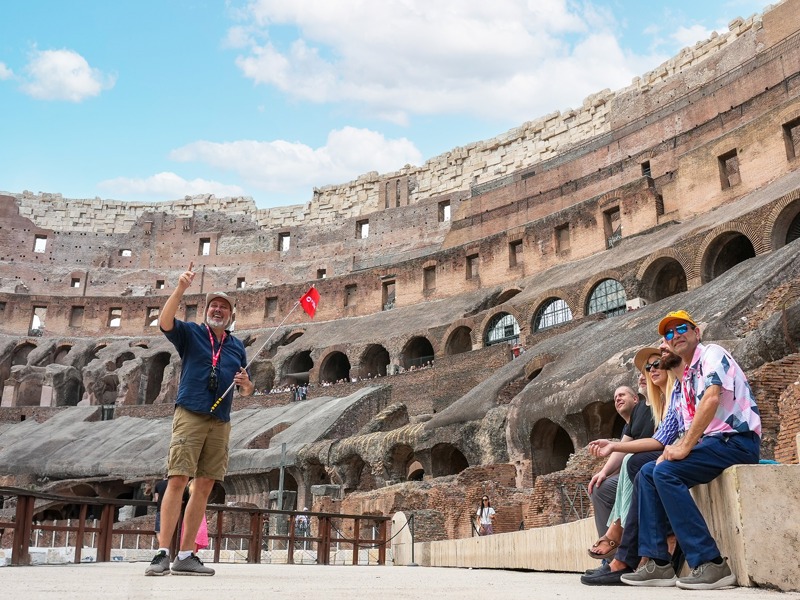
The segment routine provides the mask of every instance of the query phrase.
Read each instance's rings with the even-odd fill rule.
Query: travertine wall
[[[144,212],[163,211],[179,216],[189,216],[192,211],[213,210],[254,215],[261,227],[270,228],[323,224],[335,219],[358,216],[382,210],[380,187],[401,178],[405,187],[403,193],[411,204],[421,199],[484,184],[556,156],[565,150],[612,129],[611,114],[618,98],[639,106],[639,116],[647,113],[649,106],[642,100],[652,88],[705,61],[744,37],[752,39],[762,26],[762,15],[755,15],[747,19],[738,18],[730,23],[728,32],[697,43],[648,73],[634,79],[631,86],[615,92],[605,90],[587,97],[579,108],[555,112],[526,123],[494,138],[459,147],[429,160],[421,167],[407,166],[394,173],[381,174],[370,172],[342,185],[330,185],[314,191],[312,199],[306,204],[270,209],[257,210],[251,198],[217,198],[212,195],[196,196],[164,203],[128,203],[90,199],[65,200],[58,194],[34,194],[27,192],[18,195],[23,206],[22,215],[30,218],[41,227],[55,230],[94,231],[101,233],[118,233],[127,231]],[[754,41],[741,45],[740,55],[727,57],[733,63],[743,62],[756,48]],[[696,86],[715,75],[712,69],[704,73],[695,72],[691,85]]]

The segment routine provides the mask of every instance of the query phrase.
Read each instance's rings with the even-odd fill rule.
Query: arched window
[[[519,339],[520,328],[518,323],[514,316],[503,312],[494,316],[490,322],[485,335],[485,345],[488,346],[499,343],[507,342],[508,343],[517,343]]]
[[[540,331],[572,320],[573,316],[571,310],[566,302],[559,298],[552,298],[542,303],[536,313],[534,319],[534,331]]]
[[[613,279],[606,279],[598,283],[592,291],[587,304],[587,314],[603,313],[608,317],[620,315],[626,313],[626,294],[622,285],[617,281]]]

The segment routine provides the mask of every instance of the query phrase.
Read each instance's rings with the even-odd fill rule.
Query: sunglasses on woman
[[[664,337],[666,341],[670,341],[677,335],[681,335],[686,334],[690,327],[693,329],[695,329],[688,324],[684,323],[672,328],[665,331]]]
[[[661,361],[662,360],[658,359],[650,363],[645,364],[645,369],[648,373],[649,372],[653,369],[655,369],[660,370],[661,366]]]

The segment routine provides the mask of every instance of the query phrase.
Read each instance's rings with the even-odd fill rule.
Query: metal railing
[[[586,485],[582,483],[578,483],[573,486],[571,490],[563,483],[560,487],[561,495],[562,523],[583,519],[590,516],[591,501],[588,493],[588,489]]]
[[[314,561],[318,564],[331,564],[331,558],[352,552],[352,564],[359,564],[359,553],[364,550],[377,550],[376,563],[385,565],[389,522],[389,516],[304,512],[219,505],[208,505],[206,515],[210,523],[209,540],[214,562],[220,562],[221,552],[231,543],[243,553],[247,563],[262,563],[262,551],[269,549],[285,551],[287,564],[294,564],[295,548],[305,550],[315,546]],[[156,502],[142,500],[65,496],[10,487],[0,487],[0,494],[4,499],[7,515],[9,503],[16,504],[14,515],[10,520],[0,515],[0,543],[4,547],[11,536],[11,565],[31,565],[30,547],[36,547],[39,539],[49,532],[54,541],[57,534],[64,533],[64,547],[74,550],[74,563],[80,563],[87,536],[91,537],[92,546],[96,547],[96,562],[112,561],[112,549],[122,549],[126,535],[138,550],[142,536],[156,536],[154,529],[133,527],[125,522],[115,522],[115,515],[120,506],[155,507]],[[79,515],[63,524],[35,522],[33,518],[37,512],[54,503],[76,507]],[[299,514],[306,516],[315,526],[298,532],[295,528],[295,517]],[[233,519],[245,517],[248,526],[243,530],[233,525]],[[178,537],[176,532],[171,545],[172,554],[178,551]],[[87,518],[90,507],[93,513],[100,512],[100,519]],[[277,525],[270,534],[269,522]],[[181,531],[180,519],[175,532]]]

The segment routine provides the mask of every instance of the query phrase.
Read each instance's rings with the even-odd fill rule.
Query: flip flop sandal
[[[608,559],[612,557],[616,554],[618,547],[618,543],[604,535],[588,550],[589,556],[596,559]],[[606,542],[610,548],[607,552],[603,553],[592,551],[604,542]]]

